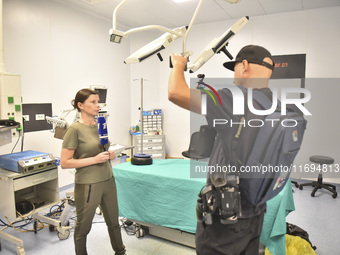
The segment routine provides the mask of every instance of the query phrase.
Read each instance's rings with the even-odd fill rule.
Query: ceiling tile
[[[224,20],[237,19],[243,16],[247,16],[251,17],[279,13],[298,11],[305,9],[310,9],[336,6],[340,6],[340,0],[242,0],[236,4],[231,4],[224,0],[205,0],[199,13],[195,23],[206,23]],[[180,3],[176,3],[171,0],[128,0],[121,8],[118,13],[117,23],[125,26],[131,28],[155,24],[167,27],[177,27],[189,24],[200,0],[193,0]],[[62,4],[75,7],[90,13],[101,16],[106,19],[112,20],[112,15],[115,8],[122,0],[53,0]]]
[[[265,13],[261,5],[258,0],[241,0],[240,2],[236,4],[231,4],[223,1],[219,1],[221,2],[221,6],[232,18],[233,19],[240,18],[244,16],[250,16],[248,17],[254,16],[265,15]]]
[[[221,1],[218,1],[218,2],[210,0],[211,1],[205,1],[198,15],[198,18],[196,18],[200,21],[196,23],[204,23],[229,19],[233,19],[232,18],[228,12],[222,7],[220,3]],[[223,1],[222,0],[222,4],[227,4]]]
[[[321,0],[302,0],[303,9],[307,10],[308,9],[322,8],[336,6],[340,6],[340,1],[338,0]]]
[[[299,11],[302,10],[302,0],[259,0],[259,2],[262,6],[266,14],[271,14],[285,12]]]

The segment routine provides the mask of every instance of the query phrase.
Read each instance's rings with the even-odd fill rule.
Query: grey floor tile
[[[319,255],[338,255],[340,250],[340,195],[335,199],[330,195],[328,191],[322,190],[317,192],[315,197],[309,196],[313,188],[305,186],[303,190],[293,187],[294,193],[294,198],[296,210],[290,213],[287,218],[287,222],[292,223],[302,228],[308,232],[311,241],[317,248],[316,253]],[[28,233],[19,232],[12,229],[7,229],[4,231],[24,240],[26,255],[53,255],[55,254],[70,255],[74,254],[73,235],[73,230],[71,230],[70,238],[60,241],[56,232],[52,232],[47,227],[36,234],[32,232]],[[124,243],[127,246],[127,255],[191,255],[196,254],[194,249],[155,237],[147,235],[138,239],[136,236],[130,236],[122,228],[122,235]],[[111,248],[106,226],[101,215],[96,215],[91,231],[88,237],[88,251],[90,255],[113,255],[114,253]],[[2,249],[0,255],[12,255],[16,254],[16,246],[1,239],[1,245]],[[32,225],[29,225],[25,228],[32,229]],[[340,185],[337,185],[337,189],[340,190]],[[59,195],[62,199],[63,194]]]

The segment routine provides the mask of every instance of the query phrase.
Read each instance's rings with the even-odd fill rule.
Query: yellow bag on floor
[[[315,251],[313,249],[309,243],[304,239],[300,237],[286,234],[286,255],[302,255],[300,254],[307,255],[316,255]],[[266,247],[265,254],[266,255],[272,255],[268,249]]]

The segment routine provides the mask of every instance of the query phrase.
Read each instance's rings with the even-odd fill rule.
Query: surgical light
[[[172,30],[162,26],[156,25],[152,25],[135,28],[129,30],[125,32],[119,31],[116,24],[117,18],[117,13],[120,8],[125,4],[127,0],[122,0],[114,10],[112,21],[113,19],[112,28],[109,32],[110,36],[110,41],[116,43],[120,44],[123,38],[127,37],[130,34],[147,30],[155,29],[160,30],[166,32],[155,40],[147,44],[128,57],[124,62],[127,64],[140,62],[151,56],[156,54],[162,62],[163,59],[159,52],[167,47],[177,39],[184,36],[183,44],[183,48],[182,55],[188,56],[192,55],[192,51],[186,51],[186,42],[191,29],[203,4],[204,0],[200,0],[197,6],[194,14],[190,22],[189,26],[186,27],[176,28]],[[208,45],[208,47],[213,46],[214,48],[212,54],[211,51],[212,50],[204,49],[209,51],[207,55],[203,51],[199,57],[203,54],[203,58],[204,63],[195,63],[195,67],[191,69],[192,72],[196,70],[213,56],[212,55],[221,51],[231,56],[225,48],[226,43],[230,40],[232,36],[227,38],[218,38],[217,45]],[[232,3],[237,3],[241,0],[223,0]],[[223,42],[221,46],[219,43]],[[237,32],[236,30],[231,32]]]
[[[120,31],[111,29],[110,32],[110,41],[116,43],[120,44],[122,40],[123,36],[123,33]]]
[[[204,49],[194,61],[191,67],[189,67],[190,69],[190,73],[192,73],[196,71],[208,61],[214,54],[222,52],[224,53],[231,59],[233,58],[226,48],[226,47],[228,43],[235,35],[237,33],[248,23],[249,18],[250,17],[246,16],[240,19],[234,24],[224,33],[218,38],[214,38]]]
[[[175,35],[168,32],[159,37],[141,48],[128,57],[124,62],[124,63],[128,64],[141,62],[142,61],[155,54],[157,54],[159,58],[161,61],[163,60],[159,52],[167,47],[176,40],[184,35],[185,31],[186,31],[186,27],[182,27],[180,28],[173,29],[181,35],[179,36]]]

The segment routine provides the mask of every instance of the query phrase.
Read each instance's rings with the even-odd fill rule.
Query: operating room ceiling
[[[336,6],[340,6],[340,0],[242,0],[236,4],[231,4],[223,0],[205,0],[195,23],[206,23],[231,19],[237,19],[247,15],[251,17],[254,16],[260,16],[281,13],[298,11]],[[171,28],[186,25],[188,25],[199,1],[200,0],[187,0],[181,3],[176,2],[172,0],[128,0],[119,10],[117,18],[117,23],[129,28],[156,24]],[[58,2],[102,17],[112,21],[112,14],[114,9],[122,0],[55,0]]]

